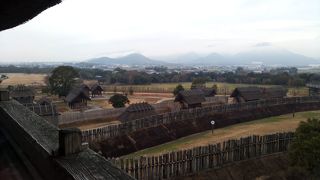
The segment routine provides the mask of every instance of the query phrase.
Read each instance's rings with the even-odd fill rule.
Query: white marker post
[[[211,123],[212,131],[212,135],[213,133],[213,132],[215,121],[212,120]]]

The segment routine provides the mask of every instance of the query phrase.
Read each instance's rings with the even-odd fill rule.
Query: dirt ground
[[[230,139],[239,139],[237,138],[253,135],[259,135],[270,134],[280,132],[294,131],[298,126],[301,121],[305,121],[309,118],[320,118],[320,111],[309,111],[305,112],[295,113],[295,117],[293,118],[292,114],[288,114],[279,116],[261,119],[245,123],[238,124],[224,128],[217,129],[213,131],[213,135],[211,130],[195,134],[185,137],[157,146],[146,149],[127,155],[128,157],[135,156],[139,156],[144,155],[149,156],[163,153],[173,151],[184,149],[189,149],[198,146],[221,142]]]
[[[173,96],[172,93],[135,93],[132,95],[128,95],[128,98],[130,102],[130,104],[144,102],[149,102],[147,103],[154,104],[160,102],[163,100],[174,97]],[[102,97],[100,97],[92,98],[92,100],[88,102],[88,106],[92,106],[91,108],[97,107],[98,108],[104,108],[108,109],[109,108],[113,108],[111,104],[108,103],[108,99],[114,94],[110,92],[105,92]],[[128,106],[129,106],[129,104],[125,105]]]
[[[44,85],[44,78],[48,75],[44,74],[34,74],[16,73],[3,73],[9,77],[9,78],[5,80],[1,83],[1,86],[16,85],[20,84],[31,85],[37,86],[40,85]]]

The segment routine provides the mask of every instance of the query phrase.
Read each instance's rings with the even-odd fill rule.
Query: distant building
[[[305,86],[307,86],[309,90],[309,96],[319,96],[320,94],[320,83],[309,83]]]
[[[202,107],[202,103],[205,101],[205,97],[204,92],[200,89],[191,89],[193,90],[188,90],[180,91],[176,96],[174,101],[180,103],[182,108],[184,109],[191,108]]]
[[[71,90],[66,97],[65,101],[67,102],[69,107],[73,109],[78,108],[86,107],[87,105],[87,101],[90,100],[91,100],[89,96],[86,92],[87,91],[83,91],[83,89],[79,88],[75,88]]]
[[[91,88],[91,93],[92,97],[99,96],[101,96],[103,91],[103,88],[98,84],[94,84]]]
[[[18,85],[14,87],[13,88],[10,92],[10,97],[11,97],[22,104],[26,104],[33,103],[35,95],[35,90],[31,87],[30,87],[23,85]]]
[[[143,103],[138,103],[132,104],[128,107],[126,108],[125,112],[120,115],[119,118],[122,122],[125,122],[137,119],[143,118],[149,116],[156,115],[156,111],[155,111],[154,107],[149,104],[145,102],[141,102]]]
[[[234,102],[239,103],[267,99],[282,98],[286,96],[287,92],[286,88],[278,87],[265,88],[259,87],[238,87],[240,88],[235,88],[230,97],[232,97],[234,98]]]

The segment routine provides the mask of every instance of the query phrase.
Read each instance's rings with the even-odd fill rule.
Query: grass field
[[[320,118],[320,111],[309,111],[303,112],[296,113],[293,119],[292,114],[288,114],[284,115],[266,118],[244,123],[238,124],[224,128],[214,130],[214,133],[212,134],[211,130],[195,134],[182,138],[160,145],[139,151],[132,154],[127,155],[127,157],[144,156],[149,156],[167,152],[179,150],[184,149],[188,149],[196,146],[207,145],[207,144],[221,142],[230,139],[238,138],[251,135],[260,135],[279,132],[294,131],[298,125],[301,121],[305,121],[309,118]]]

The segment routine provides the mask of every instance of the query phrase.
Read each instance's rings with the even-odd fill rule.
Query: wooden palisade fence
[[[262,136],[251,136],[235,140],[229,140],[222,143],[212,144],[196,147],[192,149],[176,151],[155,156],[146,157],[142,156],[137,158],[115,158],[109,159],[110,161],[136,179],[167,179],[179,176],[189,175],[204,170],[212,168],[218,168],[230,163],[234,162],[276,153],[285,152],[288,150],[289,145],[293,138],[293,132],[289,132],[287,133],[280,133]]]
[[[59,124],[65,124],[79,122],[93,120],[107,118],[105,117],[112,119],[112,118],[116,119],[119,115],[125,111],[125,108],[118,108],[116,109],[101,109],[88,111],[78,112],[80,111],[69,112],[65,112],[60,115],[59,116]]]
[[[162,124],[166,124],[171,123],[177,121],[181,121],[191,119],[195,119],[209,115],[217,113],[227,113],[245,110],[254,110],[260,108],[270,107],[280,105],[297,105],[307,103],[316,103],[320,102],[320,96],[316,96],[314,97],[294,97],[286,98],[255,101],[236,104],[217,105],[199,108],[180,110],[180,111],[162,114],[147,117],[119,124],[110,125],[93,129],[86,130],[82,131],[83,140],[88,142],[93,141],[97,141],[120,135],[126,134],[144,128],[153,127]]]

